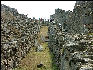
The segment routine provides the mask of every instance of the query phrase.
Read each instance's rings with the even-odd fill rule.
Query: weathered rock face
[[[49,36],[49,40],[48,45],[50,50],[53,54],[54,55],[53,60],[56,65],[57,68],[59,65],[59,51],[60,49],[57,43],[57,26],[55,25],[50,25],[48,30],[49,34],[48,32]]]
[[[86,25],[86,28],[89,28],[89,26],[87,26],[87,24],[90,25],[92,24],[93,25],[93,1],[80,1],[80,2],[77,1],[74,7],[73,13],[75,13],[76,16],[75,16],[75,18],[79,18],[74,21],[76,22],[77,25],[77,23],[79,24],[82,25],[83,28],[80,29],[83,30],[82,32],[85,32],[84,28],[85,28],[84,25]],[[92,30],[91,31],[89,30],[90,32],[92,32]],[[82,24],[83,24],[83,25]],[[91,28],[90,28],[91,29]]]
[[[51,15],[50,18],[52,21],[49,26],[49,47],[54,56],[54,62],[58,68],[58,70],[93,70],[93,34],[90,33],[93,33],[93,1],[81,1],[79,2],[77,1],[74,8],[73,12],[69,11],[65,11],[67,12],[60,10],[62,9],[56,9],[55,14]],[[87,12],[87,16],[86,14]]]
[[[67,32],[75,34],[78,33],[87,33],[89,30],[89,32],[93,32],[93,1],[81,1],[79,2],[77,1],[74,7],[73,12],[72,11],[68,11],[62,10],[58,8],[59,9],[55,9],[55,14],[51,15],[50,18],[50,19],[54,19],[53,22],[54,23],[58,25],[59,25],[63,32],[65,30]]]
[[[49,41],[48,45],[50,49],[54,56],[53,61],[54,59],[54,62],[58,68],[58,70],[85,70],[87,69],[92,70],[93,68],[93,58],[92,54],[93,56],[93,50],[92,52],[93,48],[93,35],[84,34],[86,35],[80,34],[72,34],[59,31],[61,30],[56,26],[58,25],[50,25],[49,28]]]
[[[30,48],[34,46],[35,42],[36,38],[37,40],[37,35],[40,30],[40,23],[36,22],[36,20],[31,19],[27,17],[27,16],[23,14],[19,14],[16,9],[8,7],[4,5],[1,5],[1,70],[9,70],[15,68],[19,64],[21,59],[25,57],[25,55],[29,52]]]
[[[61,58],[61,70],[83,70],[87,69],[87,66],[89,70],[92,70],[93,68],[93,62],[92,64],[93,58],[92,60],[93,56],[92,57],[93,53],[91,50],[91,52],[89,51],[90,49],[93,50],[93,38],[92,38],[87,35],[83,36],[85,35],[80,35],[76,37],[77,33],[76,35],[73,35],[73,37],[70,37],[72,38],[68,37],[67,40],[70,42],[66,42],[64,47],[61,49],[64,49],[64,51],[61,56],[62,60]],[[72,39],[72,40],[69,40],[68,38],[69,38]],[[73,41],[73,38],[75,39]],[[66,35],[68,36],[70,35]]]

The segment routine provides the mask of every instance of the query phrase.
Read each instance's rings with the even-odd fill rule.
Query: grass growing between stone
[[[46,42],[42,42],[39,37],[39,41],[43,48],[43,51],[36,52],[36,48],[34,47],[32,47],[32,48],[29,52],[24,59],[21,60],[21,63],[20,63],[18,68],[14,69],[15,70],[56,70],[53,68],[56,68],[52,66],[52,56],[50,52],[48,47],[48,43]],[[48,30],[48,27],[44,26],[46,27],[43,27],[41,28],[39,36],[41,35],[45,36],[48,34],[46,34]],[[43,67],[39,68],[37,68],[38,63],[39,64],[42,63],[43,65]]]
[[[57,64],[56,66],[54,59],[53,61],[54,55],[51,53],[52,65],[52,70],[58,70]]]
[[[44,49],[44,50],[40,52],[36,52],[34,47],[27,55],[26,58],[23,59],[20,64],[18,68],[14,70],[52,70],[52,61],[51,56],[49,50],[49,48],[47,46],[48,43],[43,43],[42,45]],[[45,67],[37,68],[37,64],[40,64],[41,63],[42,61],[42,63],[44,66]]]

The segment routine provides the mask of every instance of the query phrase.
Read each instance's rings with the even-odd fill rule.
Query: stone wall
[[[93,50],[92,52],[93,48],[93,26],[92,28],[93,24],[93,1],[77,1],[74,7],[73,12],[69,11],[64,11],[64,10],[62,11],[61,9],[57,9],[55,10],[55,14],[51,15],[50,18],[52,20],[49,26],[49,42],[48,44],[50,49],[54,56],[53,60],[55,65],[59,68],[56,70],[93,70]],[[88,14],[85,16],[84,16],[87,12]]]
[[[61,67],[60,65],[61,69],[59,70],[87,70],[85,69],[92,70],[93,68],[93,55],[92,57],[93,53],[92,51],[93,49],[93,35],[82,35],[78,34],[72,35],[66,34],[68,35],[65,35],[67,39],[66,38],[66,43],[64,45],[62,49],[61,58]]]
[[[55,14],[51,15],[50,14],[50,19],[54,19],[52,22],[60,26],[61,26],[62,31],[64,31],[75,34],[78,33],[87,33],[88,31],[93,32],[93,27],[91,28],[87,25],[91,25],[89,26],[93,25],[93,1],[76,1],[76,3],[74,7],[73,12],[69,10],[67,11],[63,10],[58,8],[59,9],[55,9]]]
[[[1,70],[10,70],[16,67],[17,67],[20,62],[20,60],[24,58],[31,48],[34,47],[35,41],[35,39],[36,41],[38,36],[36,35],[39,33],[41,25],[40,27],[40,24],[41,20],[39,23],[38,19],[36,22],[36,19],[32,19],[27,17],[27,15],[21,14],[18,13],[16,9],[12,8],[9,7],[1,4]]]
[[[93,48],[93,35],[89,34],[72,34],[60,31],[60,29],[56,26],[58,25],[50,25],[49,28],[49,41],[48,45],[50,49],[50,50],[53,54],[54,55],[53,60],[54,64],[56,64],[57,68],[57,70],[86,70],[84,69],[92,70],[93,68],[93,50],[92,52]]]

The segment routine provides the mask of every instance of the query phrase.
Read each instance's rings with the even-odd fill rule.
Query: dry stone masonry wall
[[[57,68],[57,70],[93,70],[93,1],[76,1],[76,3],[74,7],[73,12],[71,11],[67,11],[59,9],[59,8],[55,10],[55,14],[51,15],[50,16],[50,20],[49,31],[48,35],[49,33],[49,41],[48,45],[50,49],[54,56],[54,63],[56,64]]]
[[[24,58],[31,48],[34,47],[35,41],[35,39],[36,41],[38,36],[36,35],[39,33],[41,26],[40,24],[43,22],[35,19],[31,19],[26,16],[28,15],[20,14],[18,13],[16,9],[12,8],[9,7],[2,4],[1,5],[1,70],[10,70],[16,67],[17,67],[20,62],[21,59]]]
[[[32,19],[27,17],[27,15],[21,14],[19,14],[17,10],[13,8],[11,8],[2,4],[1,5],[1,70],[12,70],[12,69],[17,67],[20,62],[20,60],[24,58],[31,48],[34,47],[37,40],[38,36],[37,36],[40,31],[40,28],[43,26],[48,26],[48,33],[49,37],[48,46],[50,50],[53,54],[53,61],[58,70],[93,70],[93,1],[76,1],[76,3],[74,7],[73,12],[69,10],[69,11],[62,10],[58,8],[59,9],[55,9],[55,14],[51,15],[50,18],[50,24],[48,20],[46,23],[43,19],[36,20],[35,18]]]
[[[93,19],[92,21],[93,17],[93,1],[76,1],[76,3],[74,7],[73,12],[69,10],[67,11],[63,10],[58,8],[59,9],[55,9],[55,14],[51,15],[50,16],[50,20],[54,20],[52,21],[54,25],[55,24],[59,25],[63,32],[64,31],[65,31],[69,33],[75,33],[73,34],[80,33],[84,33],[89,32],[87,31],[93,32]]]

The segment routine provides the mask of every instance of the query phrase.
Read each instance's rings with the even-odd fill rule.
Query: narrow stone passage
[[[54,2],[46,2],[48,3],[47,6],[45,6],[46,4],[43,3],[38,6],[39,2],[37,3],[28,2],[29,4],[21,2],[21,4],[19,6],[15,2],[8,5],[1,4],[1,70],[93,70],[93,1],[76,1],[75,5],[73,6],[73,10],[71,11],[69,7],[73,5],[68,6],[69,10],[65,9],[66,6],[58,7],[59,3],[55,2],[57,3],[55,5]],[[71,3],[64,2],[63,4],[61,4],[62,2],[60,2],[61,5],[67,5]],[[52,8],[56,9],[54,10],[56,11],[52,14],[53,9]],[[37,20],[35,16],[36,14],[39,18]],[[36,6],[29,6],[32,5],[29,3],[31,3]],[[46,17],[45,16],[45,15],[49,16],[49,19]],[[34,16],[33,11],[35,11],[35,15]],[[20,12],[19,14],[19,10],[23,10]],[[25,13],[22,11],[26,11],[26,13]],[[51,14],[46,14],[49,12]],[[29,14],[25,15],[27,12]],[[35,17],[30,17],[30,15]],[[64,11],[63,9],[62,7],[64,7]],[[22,12],[25,14],[21,14]],[[10,5],[13,4],[14,6]],[[18,7],[17,9],[16,4]],[[39,6],[43,5],[42,7]],[[33,7],[32,11],[31,9]],[[29,9],[29,11],[26,10]]]
[[[14,69],[17,70],[52,70],[52,61],[50,51],[49,53],[48,43],[41,40],[42,35],[44,38],[47,36],[48,28],[47,26],[42,26],[42,27],[38,36],[38,43],[43,47],[43,51],[41,51],[37,52],[35,47],[34,46],[23,60],[21,60],[21,63],[20,63],[18,68]],[[39,68],[37,68],[37,65],[41,64],[42,62],[43,66]]]

